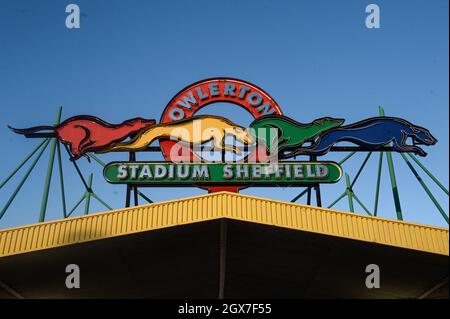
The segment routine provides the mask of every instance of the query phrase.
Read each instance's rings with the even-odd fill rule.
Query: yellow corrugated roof
[[[228,192],[215,193],[168,201],[82,216],[13,228],[0,230],[0,257],[96,240],[180,225],[222,218],[226,218],[287,228],[294,230],[310,232],[393,246],[444,255],[449,255],[449,233],[448,229],[368,216],[328,209]]]

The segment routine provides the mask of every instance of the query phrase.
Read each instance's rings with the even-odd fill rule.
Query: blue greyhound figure
[[[427,129],[417,126],[403,119],[392,117],[374,117],[345,126],[335,127],[317,135],[310,147],[301,147],[282,157],[286,158],[298,155],[324,155],[330,150],[332,146],[341,141],[351,142],[368,150],[376,150],[392,142],[393,149],[398,152],[412,152],[424,157],[428,154],[415,144],[433,145],[437,143],[437,139],[433,137]],[[408,137],[412,137],[414,145],[406,145]]]

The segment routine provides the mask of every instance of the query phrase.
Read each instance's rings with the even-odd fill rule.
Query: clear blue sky
[[[6,125],[19,127],[52,124],[58,106],[63,105],[63,119],[78,114],[96,115],[110,122],[118,122],[137,116],[159,119],[162,110],[175,93],[190,83],[209,77],[226,76],[241,78],[260,86],[277,100],[285,114],[304,123],[323,116],[344,117],[347,123],[378,115],[378,104],[385,107],[387,115],[402,117],[418,125],[429,128],[440,143],[427,149],[429,156],[422,161],[448,187],[449,148],[448,41],[448,0],[373,1],[381,7],[381,29],[366,29],[365,24],[365,8],[371,1],[198,1],[101,1],[73,0],[81,9],[81,30],[70,30],[65,27],[65,7],[70,1],[0,1],[0,138],[2,153],[0,160],[0,178],[4,178],[32,148],[38,141],[26,139],[10,132]],[[443,226],[447,225],[397,153],[393,155],[405,220]],[[1,228],[37,222],[47,163],[47,155],[40,162],[0,223]],[[108,185],[104,180],[99,165],[80,160],[80,165],[85,175],[94,172],[94,190],[113,207],[119,208],[124,206],[124,187]],[[373,156],[355,186],[355,193],[373,211],[378,156]],[[72,207],[83,193],[83,187],[69,162],[65,159],[64,166],[68,206]],[[205,192],[195,188],[149,189],[144,192],[155,201],[184,197]],[[386,162],[384,162],[380,215],[389,218],[395,218],[395,214]],[[222,111],[218,106],[209,106],[202,112],[227,116],[244,126],[252,120],[246,112],[233,105],[223,105]],[[253,188],[243,193],[285,200],[291,200],[302,189],[288,188]],[[60,218],[62,214],[56,166],[46,219]],[[343,180],[337,184],[322,187],[324,205],[328,205],[345,189]],[[23,172],[0,191],[0,208],[4,205],[22,176]],[[365,155],[360,153],[344,165],[344,169],[354,176]],[[448,198],[422,174],[448,213]],[[102,156],[105,161],[124,158],[125,154]],[[160,155],[140,155],[137,159],[161,159]],[[344,199],[336,208],[348,211],[348,203]],[[91,206],[93,212],[104,209],[94,201]],[[327,159],[340,159],[344,154],[326,156]]]

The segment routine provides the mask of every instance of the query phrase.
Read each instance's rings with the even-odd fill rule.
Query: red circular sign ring
[[[255,119],[268,114],[282,115],[281,109],[272,97],[263,90],[257,86],[248,82],[238,79],[218,77],[204,80],[195,83],[188,86],[175,95],[165,108],[161,117],[160,123],[169,123],[174,121],[193,117],[199,110],[205,106],[213,103],[224,102],[232,103],[240,106],[249,112]],[[175,141],[166,139],[160,139],[159,142],[164,157],[167,161],[176,162],[187,162],[200,161],[200,158],[191,149],[186,146],[182,146]],[[236,191],[246,187],[230,186],[216,186],[207,188],[210,192],[222,190]],[[174,146],[178,148],[175,159],[172,155],[171,151]],[[261,152],[253,152],[247,159],[257,161],[258,159],[254,157],[252,159],[252,154],[257,154]]]

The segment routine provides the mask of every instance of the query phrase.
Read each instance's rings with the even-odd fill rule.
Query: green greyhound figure
[[[344,119],[339,119],[327,117],[317,119],[310,123],[306,124],[297,122],[292,119],[282,115],[266,115],[257,119],[250,124],[251,134],[256,138],[264,143],[268,152],[271,154],[275,152],[279,153],[284,150],[296,149],[306,142],[314,139],[317,135],[326,131],[332,128],[340,126],[344,123]],[[271,128],[276,130],[274,135],[274,130],[270,130]]]

